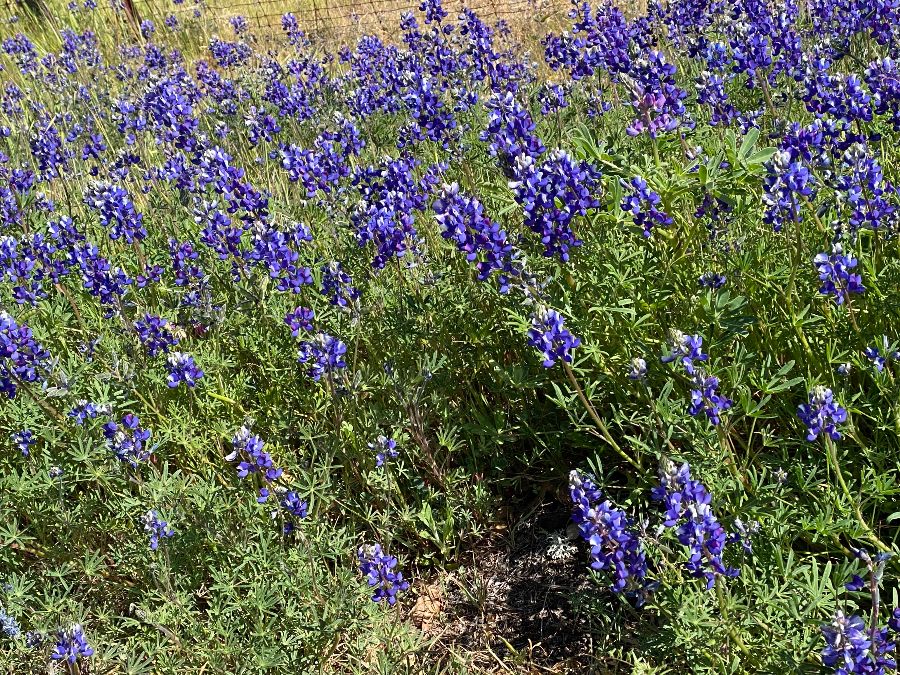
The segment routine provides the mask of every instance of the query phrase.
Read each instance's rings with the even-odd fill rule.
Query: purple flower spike
[[[816,386],[809,394],[809,403],[800,405],[798,409],[798,415],[808,429],[807,440],[814,441],[823,431],[833,440],[838,440],[842,438],[842,434],[837,429],[837,425],[844,423],[848,419],[847,411],[835,402],[832,390],[821,386]]]
[[[404,580],[402,572],[395,571],[398,563],[397,558],[385,554],[379,544],[360,547],[358,553],[359,567],[368,584],[373,589],[372,602],[379,602],[386,600],[392,607],[396,602],[396,593],[409,589],[409,582]]]

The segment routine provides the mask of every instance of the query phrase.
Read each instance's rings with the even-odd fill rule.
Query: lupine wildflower
[[[298,495],[292,491],[287,491],[280,499],[279,503],[283,509],[293,516],[301,519],[306,518],[308,509],[307,502],[300,499]]]
[[[84,288],[93,296],[98,297],[107,310],[105,314],[107,318],[120,313],[121,301],[127,290],[134,280],[128,277],[122,269],[113,267],[110,261],[100,255],[98,247],[93,244],[85,244],[74,247],[74,257],[78,264],[81,274]]]
[[[309,366],[307,374],[313,381],[319,381],[323,375],[330,375],[337,370],[345,368],[346,364],[343,357],[346,353],[347,347],[341,340],[326,333],[319,333],[311,339],[300,342],[298,361]]]
[[[545,152],[546,148],[535,133],[536,125],[528,112],[515,98],[512,92],[502,94],[496,93],[485,103],[489,113],[487,129],[481,133],[481,139],[490,142],[490,151],[498,160],[509,177],[515,177],[513,166],[516,159],[522,156],[536,158]]]
[[[308,514],[308,503],[300,498],[296,492],[288,490],[279,486],[275,491],[278,495],[280,508],[291,518],[302,520],[306,518]],[[294,531],[296,526],[293,520],[288,519],[284,522],[283,529],[284,534],[289,534]],[[275,512],[273,512],[273,517],[275,516]]]
[[[882,347],[865,347],[864,354],[874,366],[878,372],[882,372],[889,361],[893,361],[900,360],[900,351],[894,350],[889,343],[887,336],[883,336]]]
[[[282,28],[288,36],[289,43],[296,46],[301,46],[305,43],[306,37],[302,30],[299,29],[299,24],[296,16],[291,13],[285,13],[281,18],[281,22]]]
[[[248,30],[249,26],[247,19],[243,16],[239,15],[234,16],[230,17],[229,22],[236,35],[240,35]]]
[[[697,79],[698,102],[706,105],[711,109],[710,126],[727,125],[738,115],[738,111],[731,102],[725,90],[726,79],[720,74],[704,70]]]
[[[279,311],[296,339],[304,375],[332,386],[308,395],[359,393],[357,404],[381,398],[367,376],[367,360],[383,361],[399,405],[416,407],[416,385],[403,386],[411,344],[441,352],[441,340],[455,371],[516,370],[516,351],[503,344],[467,360],[472,333],[489,334],[510,302],[492,302],[493,287],[456,287],[444,268],[444,252],[465,257],[481,281],[496,279],[501,293],[522,290],[529,313],[528,339],[546,366],[571,363],[580,344],[548,302],[571,303],[580,328],[625,335],[608,361],[638,385],[629,393],[650,395],[644,358],[622,365],[621,354],[645,354],[647,313],[685,315],[722,345],[736,345],[734,377],[757,365],[783,381],[791,366],[778,357],[792,338],[770,320],[751,326],[740,306],[766,309],[778,270],[767,257],[800,255],[824,229],[839,243],[813,259],[820,297],[849,305],[864,291],[868,301],[842,324],[840,312],[807,317],[847,392],[866,414],[858,441],[888,442],[897,351],[870,332],[892,321],[900,195],[894,180],[900,116],[900,0],[676,0],[650,4],[644,16],[628,16],[611,3],[574,2],[570,32],[544,39],[544,61],[566,84],[540,84],[543,67],[512,47],[507,23],[489,25],[467,8],[455,22],[438,0],[420,0],[424,22],[404,13],[397,43],[368,35],[332,54],[306,37],[292,13],[281,17],[288,51],[254,40],[245,17],[230,17],[230,37],[210,39],[200,59],[174,48],[175,15],[137,22],[138,36],[108,51],[94,32],[60,28],[55,42],[14,34],[18,16],[2,18],[0,106],[0,284],[0,391],[21,399],[3,409],[11,454],[37,452],[35,425],[73,421],[61,435],[86,442],[101,430],[110,451],[133,466],[150,457],[150,432],[98,401],[153,397],[148,374],[165,365],[173,401],[204,376],[184,345],[189,336],[214,342],[236,336],[251,349],[266,337],[263,322]],[[618,591],[646,591],[645,526],[611,504],[588,478],[573,472],[570,488],[581,533],[591,543],[591,562]],[[692,479],[686,466],[665,471],[657,496],[667,504],[666,525],[689,550],[688,570],[712,583],[733,571],[721,560],[729,542],[748,546],[753,527],[736,519],[728,535],[714,518],[707,489]],[[824,663],[839,673],[891,671],[896,635],[886,634],[876,618],[837,615],[825,632]],[[260,438],[242,427],[228,456],[288,533],[310,508],[277,467]],[[723,393],[700,336],[678,334],[665,357],[690,391],[689,414],[718,425],[733,404]],[[810,438],[838,439],[850,420],[830,390],[817,386],[797,412]],[[620,233],[604,228],[607,185],[599,167],[624,176],[618,214],[653,243],[630,251]],[[374,546],[359,553],[378,602],[406,587],[393,559]],[[60,633],[60,670],[89,671],[72,664],[91,654],[79,626]],[[458,310],[471,290],[476,307],[458,327],[430,320],[436,298]],[[736,387],[784,399],[788,390],[751,371]],[[96,0],[64,0],[79,24],[102,26]],[[371,462],[380,467],[399,457],[396,441],[381,435],[370,443]],[[347,344],[323,330],[352,330],[360,377],[345,376]],[[154,548],[172,529],[152,510],[142,519]],[[608,116],[601,126],[577,122],[623,106],[630,111],[626,130]],[[752,220],[761,195],[764,222],[786,235],[757,237]],[[526,265],[530,245],[563,263],[583,251],[565,270],[549,261]],[[348,311],[313,311],[281,296],[288,293]],[[756,649],[749,661],[765,671],[781,651]],[[361,272],[359,252],[341,250],[350,236],[363,248],[373,273]],[[595,303],[583,286],[613,274]],[[309,229],[288,219],[301,212],[318,225],[314,247]],[[19,634],[18,624],[0,608],[0,631]],[[63,469],[46,465],[63,502]],[[620,418],[647,421],[623,399]],[[394,345],[371,344],[391,337],[390,330],[412,332]],[[566,149],[545,148],[538,125]],[[358,291],[371,282],[373,307],[365,307]],[[694,113],[715,129],[693,134]],[[47,457],[59,462],[60,448],[40,441]],[[743,660],[741,650],[726,650],[712,659]],[[687,453],[692,440],[687,432],[671,440]],[[856,575],[846,588],[863,591],[867,581]],[[779,468],[769,475],[781,485],[789,474]],[[870,485],[859,503],[879,501]],[[883,537],[860,523],[856,535]],[[801,292],[813,270],[798,270]],[[354,10],[350,21],[364,33],[364,21]],[[57,360],[40,343],[60,345]],[[900,631],[900,608],[887,624]],[[869,367],[856,374],[845,357]],[[118,21],[124,0],[110,0]],[[421,217],[431,206],[438,227]],[[191,0],[197,17],[206,0]],[[763,432],[786,428],[775,419]],[[296,427],[292,414],[277,427]]]
[[[211,55],[216,63],[223,68],[239,66],[245,63],[249,60],[253,53],[252,48],[244,42],[227,42],[214,37],[210,42],[208,47]]]
[[[57,632],[56,643],[53,651],[51,654],[51,659],[67,662],[74,665],[80,659],[86,659],[94,654],[94,650],[89,645],[83,630],[80,624],[75,624],[68,629],[61,629]]]
[[[248,257],[257,265],[266,269],[270,278],[277,281],[278,290],[299,293],[304,285],[312,284],[312,274],[310,268],[297,264],[300,256],[294,248],[301,241],[298,230],[284,232],[260,223],[254,229],[253,248]]]
[[[109,415],[111,412],[111,406],[103,404],[99,405],[89,401],[82,399],[75,404],[68,414],[78,426],[82,426],[88,419],[95,419],[101,415]]]
[[[383,269],[391,258],[402,258],[417,251],[419,239],[415,224],[415,213],[424,210],[428,205],[430,196],[439,183],[439,177],[445,169],[444,165],[439,163],[428,168],[421,180],[417,180],[414,172],[420,162],[407,154],[396,159],[384,162],[381,166],[368,167],[355,173],[353,180],[360,192],[361,199],[351,215],[351,222],[360,246],[374,243],[376,251],[371,264],[374,269]]]
[[[641,176],[634,176],[628,184],[631,194],[625,196],[622,201],[621,207],[625,212],[630,214],[634,223],[643,228],[643,237],[650,237],[652,229],[656,227],[664,227],[672,224],[673,220],[670,216],[658,207],[662,200],[658,194],[650,189],[646,181]]]
[[[458,139],[458,123],[452,112],[445,104],[440,95],[442,87],[427,76],[416,76],[411,90],[403,99],[410,112],[413,123],[401,132],[398,148],[406,148],[415,142],[427,139],[441,144],[448,151]]]
[[[637,136],[645,132],[651,139],[656,139],[659,135],[673,131],[682,125],[691,126],[683,102],[688,93],[675,84],[676,67],[666,61],[665,56],[659,50],[651,50],[647,55],[636,60],[630,69],[626,81],[631,91],[632,103],[636,116],[625,131],[631,136]]]
[[[698,280],[699,285],[703,288],[707,288],[713,290],[717,290],[723,287],[727,280],[725,275],[714,272],[705,272]]]
[[[528,155],[522,155],[516,158],[514,166],[515,179],[509,183],[524,213],[525,224],[535,233],[540,236],[546,257],[558,256],[564,262],[568,261],[570,249],[581,245],[581,240],[577,238],[572,226],[575,216],[584,216],[601,205],[597,195],[600,189],[601,172],[588,162],[577,162],[563,150],[556,150],[539,161]]]
[[[888,638],[889,627],[868,629],[860,616],[848,616],[838,609],[831,624],[821,627],[826,644],[822,652],[822,662],[827,667],[834,668],[836,674],[849,675],[855,673],[883,673],[896,670],[896,664],[892,655],[896,645]]]
[[[46,635],[38,630],[33,630],[27,632],[25,635],[25,645],[27,649],[37,649],[43,646],[46,641]]]
[[[631,360],[631,368],[628,375],[628,378],[634,380],[642,380],[646,377],[647,369],[647,364],[645,359],[637,357]]]
[[[680,468],[670,461],[660,471],[660,483],[652,492],[653,500],[663,502],[665,510],[665,528],[677,527],[676,536],[681,543],[688,548],[689,559],[684,566],[693,576],[706,578],[707,588],[712,588],[719,576],[734,577],[739,575],[739,569],[726,565],[723,558],[728,544],[739,542],[740,535],[728,534],[711,509],[712,497],[704,485],[691,477],[689,465],[685,463]]]
[[[878,372],[883,372],[884,369],[887,362],[887,358],[881,354],[880,350],[876,347],[866,347],[864,351],[866,358],[870,360]]]
[[[262,142],[272,142],[282,130],[276,119],[271,115],[266,113],[264,109],[259,109],[254,106],[250,108],[249,112],[244,121],[248,134],[248,139],[252,147]]]
[[[701,411],[705,413],[711,424],[716,425],[720,423],[721,413],[731,408],[733,401],[718,392],[719,382],[718,378],[709,375],[701,368],[696,368],[691,379],[694,387],[691,391],[691,401],[689,407],[689,414],[696,417]]]
[[[110,238],[114,240],[122,238],[128,243],[147,238],[147,232],[143,222],[143,215],[137,212],[127,192],[119,186],[110,184],[94,186],[85,194],[85,202],[99,212],[101,224],[108,228]]]
[[[157,550],[160,540],[174,536],[175,532],[168,523],[160,518],[159,514],[155,509],[151,509],[141,517],[143,527],[149,538],[149,546],[152,551]]]
[[[301,331],[308,332],[313,331],[314,327],[313,320],[315,317],[314,310],[302,307],[297,307],[286,315],[284,319],[285,323],[291,328],[291,333],[293,337],[299,337]]]
[[[500,226],[485,215],[483,206],[478,200],[461,194],[457,183],[445,185],[442,195],[434,203],[432,207],[437,221],[441,227],[441,235],[446,239],[453,241],[458,250],[466,254],[466,259],[475,264],[479,280],[484,281],[497,271],[501,292],[506,293],[509,288],[510,277],[515,276],[518,272],[514,264],[516,253],[508,240],[507,233]]]
[[[571,352],[581,344],[580,339],[572,335],[564,326],[564,318],[553,309],[542,307],[531,316],[531,327],[528,333],[528,343],[539,351],[543,357],[543,364],[544,368],[550,368],[560,359],[571,364],[573,357]]]
[[[367,443],[369,448],[375,455],[376,463],[376,467],[380,467],[384,465],[388,459],[395,459],[398,455],[397,445],[396,441],[380,434],[374,442]]]
[[[56,127],[51,124],[45,128],[40,129],[32,135],[30,144],[32,153],[37,164],[40,176],[46,180],[62,174],[69,168],[70,162],[74,154],[72,150],[66,148]]]
[[[0,310],[0,392],[5,392],[9,398],[14,398],[19,385],[42,381],[49,366],[50,354],[34,338],[31,328],[24,324],[19,324],[7,312]]]
[[[703,338],[699,335],[687,335],[678,330],[673,330],[671,339],[672,345],[672,351],[660,359],[664,363],[681,363],[688,375],[694,376],[695,371],[695,362],[705,362],[710,357],[702,351]]]
[[[871,63],[865,72],[865,79],[868,86],[873,95],[875,111],[879,114],[888,116],[894,130],[900,130],[900,69],[896,60],[889,57],[883,57]]]
[[[847,411],[835,401],[832,390],[821,386],[816,386],[809,392],[809,403],[800,405],[798,409],[798,415],[808,429],[807,440],[814,441],[823,431],[833,440],[838,440],[842,438],[842,434],[837,429],[838,425],[843,424],[848,418]]]
[[[538,93],[538,98],[541,105],[541,115],[548,115],[558,111],[569,106],[566,96],[566,92],[563,86],[558,84],[548,84],[541,87]]]
[[[423,12],[426,24],[437,23],[441,23],[448,15],[442,6],[441,0],[422,0],[419,7],[419,11]]]
[[[850,232],[855,233],[864,228],[879,230],[893,222],[893,216],[896,211],[893,198],[897,190],[885,179],[882,167],[865,143],[855,142],[848,147],[840,158],[840,176],[835,183],[837,202],[847,213]]]
[[[170,388],[178,387],[179,384],[184,383],[190,388],[195,387],[197,380],[203,377],[204,373],[196,364],[192,356],[181,352],[173,352],[168,355],[166,362],[166,366],[168,371],[167,384]]]
[[[244,230],[236,225],[231,217],[220,210],[217,201],[208,202],[204,201],[197,205],[194,210],[194,221],[204,226],[200,232],[200,242],[213,250],[222,261],[231,257],[240,258],[240,243]]]
[[[243,479],[252,474],[259,474],[267,484],[279,480],[284,470],[276,466],[270,454],[264,450],[264,443],[258,435],[252,435],[248,426],[242,426],[232,440],[232,451],[225,456],[226,461],[236,464],[238,477]],[[269,495],[269,490],[264,486],[260,491],[259,502],[265,502]]]
[[[409,589],[409,582],[404,580],[402,572],[396,571],[398,563],[397,558],[384,553],[380,544],[360,547],[358,552],[359,568],[362,574],[366,577],[366,581],[373,591],[372,600],[377,603],[386,600],[392,607],[396,602],[396,593]]]
[[[153,357],[161,353],[168,353],[171,347],[177,345],[179,341],[174,332],[171,324],[164,318],[148,314],[134,323],[134,327],[141,342],[145,347],[149,356]]]
[[[787,221],[796,223],[802,221],[801,208],[804,200],[812,198],[816,181],[800,157],[795,157],[795,152],[783,149],[775,153],[768,166],[768,174],[765,180],[765,188],[762,199],[766,207],[764,219],[778,233]]]
[[[604,500],[601,492],[589,477],[581,475],[578,471],[572,470],[569,479],[571,499],[574,507],[572,519],[578,526],[581,537],[591,545],[591,568],[600,571],[608,571],[614,579],[611,589],[615,592],[643,590],[646,586],[647,562],[640,538],[631,522],[623,512],[614,508],[609,500]]]
[[[21,632],[18,622],[14,617],[6,612],[2,605],[0,605],[0,632],[8,638],[10,639],[14,639],[18,638]]]
[[[822,285],[819,292],[823,295],[833,295],[836,304],[840,305],[847,301],[851,294],[862,294],[865,289],[862,283],[860,275],[851,272],[857,265],[857,260],[843,254],[843,250],[840,244],[834,244],[832,254],[820,253],[815,256],[814,263],[817,269]]]
[[[139,425],[139,417],[130,413],[124,416],[119,423],[111,420],[103,425],[103,433],[106,439],[107,448],[121,461],[127,462],[133,467],[137,467],[138,463],[147,460],[150,455],[150,449],[145,446],[152,436],[150,429],[142,429]]]
[[[188,241],[180,242],[174,239],[169,239],[169,251],[175,276],[175,285],[189,287],[198,282],[203,281],[206,277],[201,267],[195,263],[199,257],[192,242]]]
[[[352,279],[343,269],[340,263],[333,262],[324,266],[322,270],[322,286],[321,291],[322,295],[329,297],[331,303],[340,307],[346,307],[351,303],[359,298],[359,292],[353,285]]]
[[[12,434],[11,437],[11,441],[20,451],[23,457],[28,457],[30,453],[30,448],[35,444],[36,440],[32,431],[26,428]]]

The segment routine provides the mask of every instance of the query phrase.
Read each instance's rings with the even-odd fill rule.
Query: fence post
[[[11,10],[13,5],[23,6],[37,19],[43,19],[48,21],[52,26],[54,18],[52,13],[44,0],[16,0],[16,3],[9,3]]]
[[[123,0],[123,4],[126,15],[132,27],[139,37],[141,35],[140,26],[141,20],[138,12],[132,1],[134,0]]]

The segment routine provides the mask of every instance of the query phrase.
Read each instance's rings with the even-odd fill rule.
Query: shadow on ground
[[[590,579],[584,546],[567,538],[570,510],[557,501],[541,504],[513,525],[499,529],[471,553],[470,560],[433,587],[422,589],[412,617],[434,639],[433,654],[442,660],[449,656],[465,659],[474,668],[487,672],[582,673],[605,672],[594,659],[594,640],[588,615],[577,610],[573,599],[588,593],[606,593]]]

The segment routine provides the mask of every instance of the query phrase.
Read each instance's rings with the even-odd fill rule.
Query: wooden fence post
[[[9,5],[11,10],[13,5],[23,6],[37,19],[43,19],[52,24],[54,23],[54,18],[52,13],[44,0],[17,0]]]
[[[133,0],[123,0],[123,4],[126,15],[130,23],[138,36],[141,36],[140,26],[141,22],[140,16],[136,8],[133,3]]]

